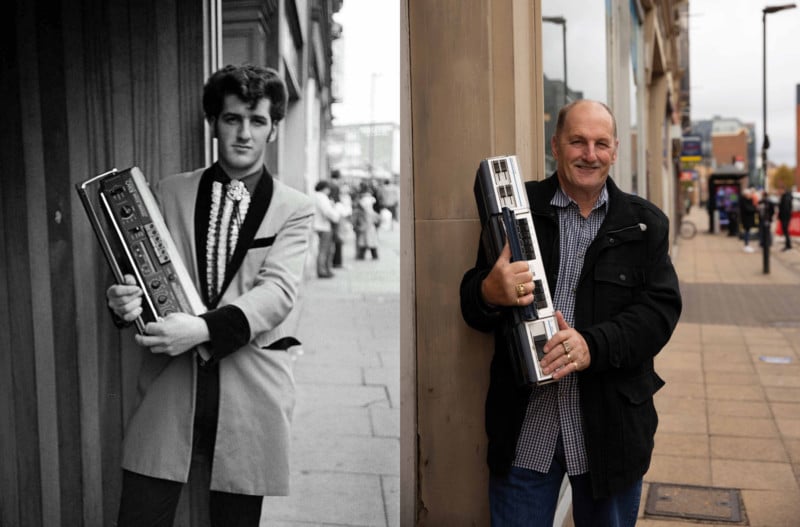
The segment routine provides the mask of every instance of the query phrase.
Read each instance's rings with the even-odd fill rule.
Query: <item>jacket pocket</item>
[[[639,405],[651,399],[658,390],[665,385],[665,382],[660,378],[656,372],[652,370],[633,378],[618,382],[616,386],[619,393],[630,403],[634,405]]]
[[[658,416],[652,397],[665,383],[654,371],[650,370],[635,377],[618,379],[614,383],[615,420],[607,424],[609,436],[614,439],[609,445],[610,449],[618,452],[612,455],[611,471],[623,474],[639,474],[646,471],[653,451],[655,434],[658,427]]]
[[[273,245],[276,238],[274,235],[269,237],[261,238],[254,239],[250,247],[250,249],[269,247]]]
[[[641,286],[644,282],[644,272],[639,267],[624,263],[606,262],[600,262],[595,268],[594,275],[595,281],[623,288],[628,288]]]
[[[301,345],[301,342],[295,338],[290,336],[281,338],[269,344],[261,347],[263,349],[267,350],[280,351],[288,351],[292,347]]]
[[[653,400],[653,395],[666,383],[653,371],[649,371],[634,378],[620,380],[616,386],[620,406],[619,408],[621,425],[617,433],[620,441],[619,448],[624,449],[625,455],[620,457],[619,461],[623,471],[635,471],[646,470],[654,445],[654,437],[658,424],[658,419]]]
[[[599,301],[595,302],[597,320],[603,320],[616,314],[635,302],[637,296],[645,280],[644,273],[641,267],[619,262],[599,262],[596,266],[594,272],[595,298]]]

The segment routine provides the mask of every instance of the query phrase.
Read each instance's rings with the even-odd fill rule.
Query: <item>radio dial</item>
[[[124,205],[120,207],[120,213],[121,217],[125,219],[130,218],[133,214],[133,208],[127,205]]]

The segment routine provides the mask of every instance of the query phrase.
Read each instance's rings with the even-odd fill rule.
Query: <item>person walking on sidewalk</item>
[[[739,207],[740,211],[739,215],[742,226],[744,244],[743,251],[750,253],[755,252],[755,248],[749,246],[750,236],[750,231],[755,225],[755,219],[757,210],[753,200],[753,189],[744,189],[740,200],[739,201]]]
[[[356,234],[356,260],[364,260],[367,251],[370,251],[373,260],[378,260],[378,236],[377,227],[380,222],[380,215],[374,210],[375,198],[370,192],[364,192],[359,196],[356,208],[353,212],[353,227]]]
[[[792,193],[782,181],[779,185],[782,191],[778,207],[778,217],[785,239],[785,247],[781,250],[786,251],[791,250],[792,246],[791,235],[789,230],[792,213]]]
[[[542,368],[559,382],[532,387],[516,385],[508,338],[501,329],[509,308],[534,302],[532,276],[526,262],[511,262],[508,244],[496,261],[489,261],[480,243],[475,267],[465,273],[460,288],[462,316],[472,328],[494,333],[495,342],[485,414],[488,439],[489,493],[492,526],[551,526],[564,473],[571,481],[573,516],[576,526],[634,526],[641,496],[642,479],[650,464],[657,421],[652,395],[665,384],[654,370],[654,357],[670,339],[682,309],[678,280],[668,253],[670,244],[668,219],[653,203],[621,191],[609,176],[609,169],[616,160],[618,143],[615,119],[606,104],[580,99],[560,109],[550,147],[558,165],[556,173],[542,181],[525,183],[530,207],[555,307],[560,330],[545,344]]]
[[[319,240],[317,258],[317,274],[319,278],[329,278],[333,277],[332,266],[334,254],[333,236],[334,230],[333,225],[339,222],[340,215],[330,197],[331,191],[331,185],[326,181],[319,181],[315,186],[315,203],[314,230],[317,232]]]
[[[339,216],[338,222],[332,222],[332,234],[333,254],[331,262],[334,269],[340,268],[344,268],[343,255],[343,247],[345,240],[351,229],[350,223],[350,219],[352,215],[352,200],[350,194],[349,186],[341,183],[341,175],[339,170],[333,170],[331,174],[331,189],[330,198]]]
[[[145,326],[146,334],[134,337],[143,350],[138,386],[140,399],[126,427],[122,455],[122,493],[118,519],[119,527],[171,526],[183,485],[192,473],[202,472],[209,483],[208,507],[211,525],[259,526],[264,495],[287,495],[289,490],[289,443],[295,391],[288,348],[298,343],[282,323],[294,307],[302,278],[314,211],[310,198],[273,178],[264,166],[267,143],[274,139],[278,123],[285,115],[287,96],[286,86],[274,70],[253,66],[227,66],[210,76],[203,91],[203,110],[217,144],[219,161],[207,168],[164,178],[156,188],[165,221],[209,311],[197,317],[178,312]],[[133,322],[141,313],[142,292],[129,275],[125,285],[113,285],[107,291],[108,306],[123,324]],[[194,350],[202,344],[212,356],[205,361]]]

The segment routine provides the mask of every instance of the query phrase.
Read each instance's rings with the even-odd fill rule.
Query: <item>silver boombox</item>
[[[533,303],[528,306],[510,308],[511,316],[507,317],[503,330],[511,347],[511,361],[520,384],[533,385],[555,382],[551,375],[544,375],[540,365],[544,344],[558,331],[558,327],[524,185],[515,156],[501,156],[486,159],[481,162],[476,175],[474,190],[482,225],[482,242],[484,249],[491,261],[496,260],[508,239],[513,261],[525,261],[530,268],[535,286]]]
[[[122,284],[124,274],[134,275],[137,285],[143,290],[142,315],[135,320],[138,331],[144,335],[146,323],[176,312],[183,312],[194,315],[203,314],[206,309],[181,259],[164,221],[156,201],[141,171],[136,167],[120,171],[114,169],[76,185],[76,189],[116,281]],[[200,345],[197,350],[206,361],[211,355]]]

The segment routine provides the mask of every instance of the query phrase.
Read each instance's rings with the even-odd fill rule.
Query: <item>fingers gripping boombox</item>
[[[515,156],[499,156],[481,161],[475,180],[474,191],[482,225],[482,245],[490,260],[495,261],[500,254],[507,240],[511,250],[511,261],[526,261],[533,276],[534,287],[534,302],[528,306],[510,308],[510,316],[506,317],[503,329],[511,346],[512,364],[520,384],[533,385],[555,382],[551,375],[543,374],[540,362],[544,354],[543,345],[559,330],[543,265],[525,189]]]
[[[132,274],[142,291],[142,314],[135,320],[138,332],[144,334],[147,323],[176,312],[198,315],[207,311],[182,261],[144,176],[136,166],[122,171],[114,169],[76,185],[77,191],[117,283],[124,284],[124,274]],[[208,352],[201,346],[196,349],[206,361],[209,357]]]

